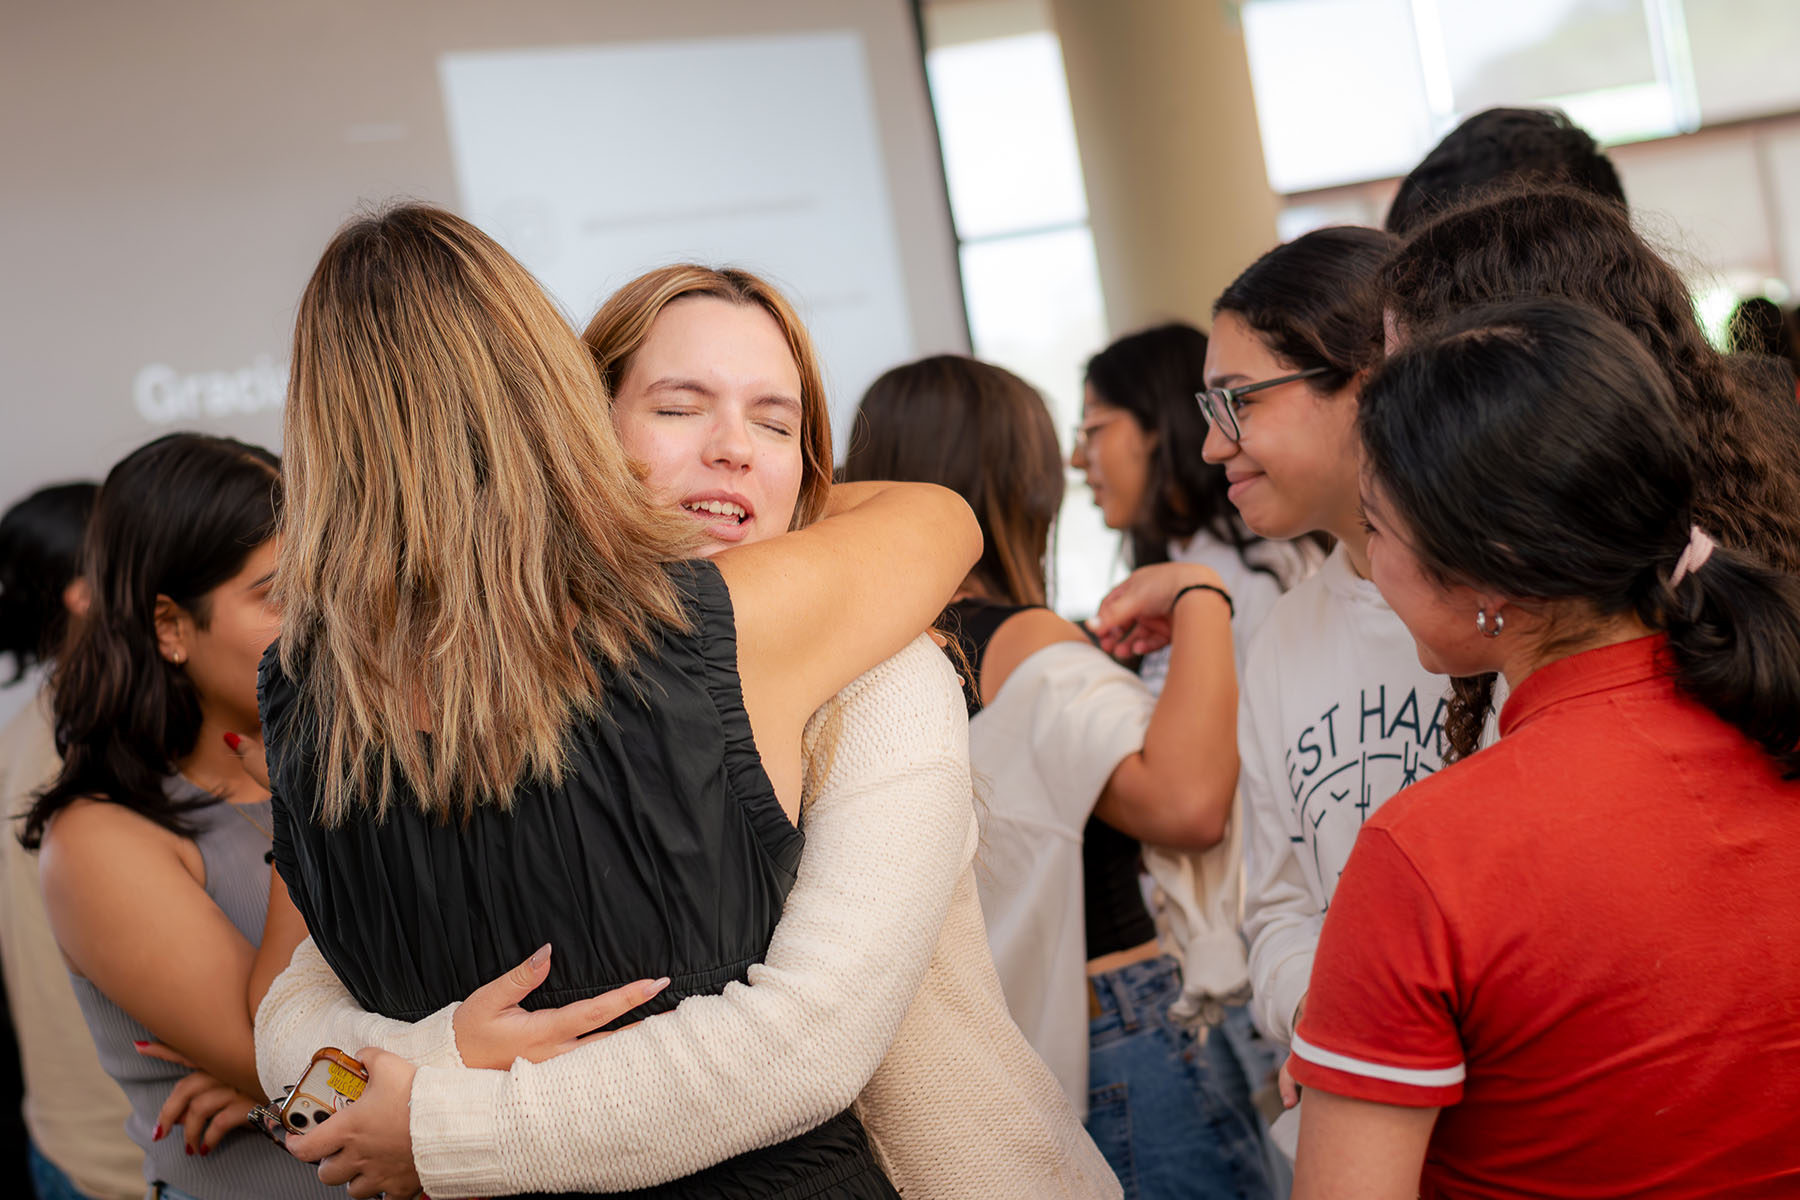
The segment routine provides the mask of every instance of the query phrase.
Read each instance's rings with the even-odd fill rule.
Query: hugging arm
[[[962,695],[942,653],[924,637],[850,685],[808,731],[829,728],[838,745],[807,816],[807,851],[764,962],[720,995],[689,998],[674,1011],[542,1063],[517,1062],[509,1072],[426,1065],[413,1080],[411,1111],[412,1150],[428,1193],[499,1195],[531,1190],[627,1190],[681,1177],[743,1152],[794,1137],[848,1108],[884,1056],[931,960],[973,828]],[[331,1012],[385,1038],[409,1027],[357,1024],[339,984],[312,973],[304,991],[336,995]],[[265,1008],[284,999],[285,975],[271,991]]]

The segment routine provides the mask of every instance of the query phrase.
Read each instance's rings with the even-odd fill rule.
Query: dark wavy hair
[[[1142,429],[1154,436],[1142,504],[1126,534],[1133,568],[1168,560],[1168,542],[1185,539],[1202,530],[1235,549],[1247,568],[1275,576],[1275,571],[1248,558],[1247,551],[1263,539],[1248,529],[1227,497],[1228,486],[1222,466],[1205,462],[1201,452],[1208,426],[1195,397],[1203,390],[1207,335],[1190,324],[1174,322],[1135,332],[1116,340],[1088,361],[1084,381],[1100,402],[1130,414]]]
[[[19,840],[36,850],[53,815],[80,797],[92,797],[129,807],[173,832],[191,834],[185,815],[198,805],[170,801],[163,781],[194,747],[201,723],[200,697],[185,670],[161,657],[155,621],[156,598],[166,595],[204,627],[209,619],[208,593],[239,572],[248,556],[275,533],[279,518],[279,460],[267,450],[226,438],[180,432],[157,439],[131,453],[111,470],[100,490],[84,543],[82,570],[90,591],[89,608],[58,657],[51,681],[56,741],[64,763],[56,779],[36,797]]]
[[[1785,359],[1791,363],[1800,363],[1800,352],[1797,348],[1787,315],[1772,301],[1765,297],[1744,298],[1734,309],[1727,324],[1727,343],[1731,352],[1739,354],[1754,354]]]
[[[1598,617],[1631,614],[1649,628],[1666,632],[1679,688],[1762,745],[1790,779],[1800,775],[1800,580],[1745,551],[1721,544],[1702,568],[1673,587],[1669,578],[1699,516],[1694,438],[1665,372],[1630,330],[1592,308],[1559,297],[1477,305],[1397,353],[1364,385],[1358,418],[1367,469],[1426,570],[1437,578],[1528,600],[1579,600]],[[1485,713],[1463,711],[1447,726],[1452,758],[1472,753]],[[1579,616],[1550,632],[1558,642],[1580,639]]]
[[[1800,572],[1800,412],[1790,392],[1782,396],[1752,386],[1704,339],[1688,290],[1675,270],[1635,232],[1624,209],[1576,189],[1513,189],[1444,213],[1410,236],[1383,270],[1382,284],[1397,324],[1411,336],[1424,335],[1456,313],[1475,305],[1514,298],[1565,297],[1599,311],[1625,327],[1669,376],[1679,412],[1697,445],[1697,512],[1702,525],[1728,545],[1762,554],[1783,569]]]
[[[1344,226],[1318,229],[1268,251],[1249,266],[1221,294],[1212,307],[1214,315],[1229,311],[1241,317],[1281,359],[1300,370],[1323,369],[1325,373],[1304,382],[1316,392],[1325,395],[1344,388],[1356,374],[1379,363],[1384,343],[1383,309],[1376,283],[1380,269],[1397,243],[1389,234],[1369,228]]]
[[[66,630],[68,613],[63,594],[78,572],[78,554],[99,486],[92,482],[76,482],[42,488],[10,508],[0,520],[0,656],[12,656],[13,668],[4,685],[16,684],[34,664],[52,657]]]
[[[888,370],[869,387],[856,412],[840,477],[845,481],[894,480],[936,483],[957,492],[971,505],[981,527],[985,548],[971,573],[993,596],[1021,606],[1045,604],[1049,532],[1063,500],[1065,481],[1059,445],[1047,405],[1035,388],[1004,368],[962,356],[941,354]]]
[[[1574,186],[1624,209],[1626,200],[1616,169],[1594,139],[1559,110],[1550,109],[1493,108],[1472,115],[1442,139],[1401,182],[1386,217],[1385,228],[1396,234],[1407,234],[1435,214],[1495,185],[1520,182],[1561,183]]]

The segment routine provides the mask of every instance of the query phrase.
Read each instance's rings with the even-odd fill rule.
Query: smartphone
[[[277,1114],[283,1126],[294,1133],[307,1133],[361,1097],[368,1082],[367,1071],[358,1060],[338,1049],[328,1047],[320,1050],[314,1055],[304,1076],[279,1103]]]

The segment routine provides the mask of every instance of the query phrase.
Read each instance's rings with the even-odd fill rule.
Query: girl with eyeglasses
[[[1358,488],[1361,457],[1354,433],[1358,394],[1366,371],[1378,362],[1383,348],[1383,312],[1371,285],[1394,241],[1375,229],[1321,229],[1269,251],[1241,274],[1216,301],[1201,406],[1209,420],[1205,457],[1223,467],[1230,499],[1251,531],[1268,538],[1294,538],[1323,531],[1338,543],[1321,568],[1278,600],[1249,654],[1242,678],[1237,730],[1246,844],[1245,932],[1248,940],[1252,1015],[1264,1034],[1286,1045],[1303,1005],[1325,911],[1361,826],[1393,793],[1440,768],[1447,682],[1420,666],[1410,635],[1369,580]],[[1104,646],[1140,649],[1156,643],[1164,598],[1139,571],[1108,596],[1098,619]],[[1291,1122],[1277,1134],[1291,1150]],[[1284,1077],[1284,1101],[1296,1094]]]
[[[1122,533],[1131,568],[1170,561],[1203,563],[1219,572],[1237,607],[1232,619],[1235,657],[1240,668],[1253,637],[1279,594],[1312,570],[1322,556],[1315,544],[1264,539],[1247,527],[1226,496],[1227,484],[1222,468],[1202,458],[1207,423],[1194,398],[1204,385],[1207,335],[1189,324],[1174,322],[1123,336],[1089,359],[1085,373],[1082,421],[1077,430],[1069,465],[1081,470],[1107,526]],[[1153,692],[1159,691],[1169,669],[1167,648],[1145,654],[1138,671]]]

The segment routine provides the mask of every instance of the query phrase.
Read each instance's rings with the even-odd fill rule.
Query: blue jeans
[[[1256,1128],[1273,1193],[1277,1200],[1284,1200],[1292,1192],[1293,1164],[1268,1135],[1267,1123],[1260,1116],[1265,1111],[1279,1112],[1279,1096],[1276,1075],[1288,1052],[1284,1047],[1263,1037],[1254,1024],[1247,1006],[1227,1007],[1224,1021],[1212,1030],[1205,1044],[1211,1078],[1235,1106],[1256,1114]]]
[[[91,1200],[86,1193],[80,1191],[63,1170],[44,1156],[34,1142],[28,1144],[28,1157],[30,1173],[37,1200]]]
[[[1244,1077],[1235,1069],[1216,1081],[1215,1053],[1202,1046],[1192,1031],[1168,1018],[1167,1009],[1180,995],[1180,968],[1173,958],[1165,956],[1090,977],[1099,1011],[1090,1021],[1090,1092],[1087,1128],[1121,1182],[1126,1200],[1173,1200],[1179,1198],[1270,1200],[1274,1196],[1264,1158],[1260,1120],[1236,1081]]]

